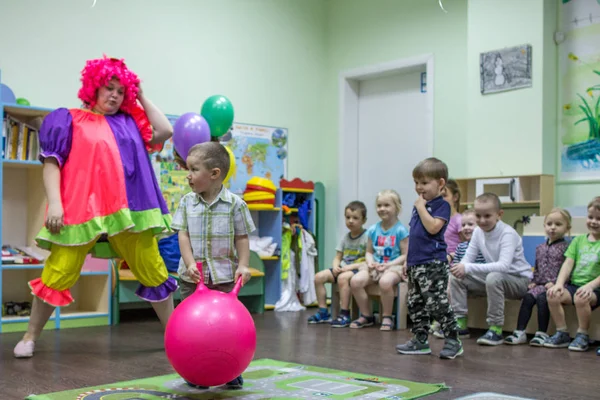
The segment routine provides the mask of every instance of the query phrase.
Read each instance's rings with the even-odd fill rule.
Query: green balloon
[[[26,106],[30,106],[30,102],[27,99],[23,98],[17,98],[16,101],[17,104]]]
[[[234,110],[231,103],[227,97],[220,95],[213,95],[206,100],[203,105],[201,111],[201,115],[208,123],[210,130],[211,136],[215,137],[219,137],[225,134],[231,128],[234,117]]]

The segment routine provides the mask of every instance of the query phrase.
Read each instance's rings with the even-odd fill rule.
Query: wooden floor
[[[267,358],[370,374],[431,383],[446,383],[451,389],[426,398],[429,399],[452,399],[477,392],[495,392],[539,399],[583,399],[600,398],[600,358],[591,350],[583,354],[560,350],[542,349],[525,346],[508,346],[488,347],[478,346],[473,338],[465,340],[465,355],[455,360],[441,360],[437,356],[443,344],[442,340],[431,338],[434,356],[403,356],[396,353],[393,346],[409,338],[409,331],[381,332],[375,328],[365,328],[360,330],[334,329],[324,325],[306,325],[306,319],[314,310],[296,313],[276,313],[271,311],[255,317],[259,342],[255,358]],[[60,331],[46,331],[38,343],[35,357],[31,359],[15,359],[12,355],[13,346],[22,335],[0,334],[0,400],[21,399],[32,393],[38,394],[154,376],[173,372],[164,355],[161,326],[149,314],[141,315],[138,310],[130,320],[124,313],[122,323],[115,327],[68,329]]]

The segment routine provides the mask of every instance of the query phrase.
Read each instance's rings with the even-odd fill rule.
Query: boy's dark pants
[[[192,294],[193,294],[197,287],[197,284],[184,281],[180,279],[180,286],[181,300],[183,301]],[[231,292],[235,286],[235,282],[232,282],[220,284],[213,284],[211,279],[206,286],[212,290],[216,290],[227,293]]]
[[[435,320],[439,322],[442,330],[447,337],[450,333],[458,332],[458,327],[455,316],[449,301],[447,292],[448,288],[449,270],[448,262],[436,260],[429,263],[408,267],[408,311],[413,324],[412,331],[415,335],[418,333],[428,333],[430,326],[431,320]]]

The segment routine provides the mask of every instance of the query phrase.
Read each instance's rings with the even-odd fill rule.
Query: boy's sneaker
[[[333,328],[340,328],[349,327],[350,323],[351,323],[350,318],[349,316],[345,315],[339,315],[336,319],[331,322],[332,329]]]
[[[226,384],[226,388],[231,390],[242,389],[243,387],[244,382],[242,377],[240,374],[240,376],[231,381]]]
[[[514,345],[524,344],[527,343],[527,337],[525,332],[523,331],[517,331],[519,330],[515,331],[511,335],[507,337],[504,341],[505,344]]]
[[[557,331],[554,335],[548,338],[544,343],[544,347],[553,348],[564,348],[569,347],[571,340],[569,334],[566,332],[561,331]]]
[[[597,356],[600,356],[600,347],[598,347],[596,352]]]
[[[503,336],[498,334],[492,330],[488,330],[484,335],[477,339],[477,344],[482,345],[487,345],[494,346],[502,344],[504,341]]]
[[[442,359],[453,359],[463,354],[463,347],[461,341],[449,338],[446,338],[444,346],[439,356]]]
[[[431,350],[428,341],[421,342],[414,337],[404,344],[398,345],[396,347],[397,352],[401,354],[410,355],[424,355],[431,354]]]
[[[549,335],[544,332],[537,331],[534,336],[529,343],[529,345],[537,347],[543,347],[545,342],[549,337]]]
[[[589,336],[585,334],[581,333],[577,333],[573,341],[569,344],[568,349],[571,351],[576,351],[583,352],[588,350],[589,348]]]
[[[187,385],[191,387],[196,389],[203,390],[209,389],[210,388],[206,386],[196,385],[190,382],[186,381],[185,381]]]
[[[317,313],[308,318],[308,323],[311,324],[315,324],[330,323],[331,321],[331,315],[328,313],[317,312]]]

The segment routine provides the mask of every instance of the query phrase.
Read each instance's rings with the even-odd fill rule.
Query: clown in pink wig
[[[106,86],[111,79],[116,78],[124,88],[124,98],[120,110],[131,114],[131,110],[137,105],[137,97],[139,90],[140,80],[136,74],[128,69],[122,59],[110,58],[104,57],[100,59],[88,60],[81,73],[81,78],[82,86],[78,92],[78,96],[88,108],[93,109],[96,104],[97,92],[100,87]]]
[[[41,152],[40,159],[44,166],[44,184],[48,201],[45,225],[36,237],[37,245],[50,251],[40,278],[31,280],[29,284],[34,298],[27,332],[14,349],[14,355],[19,358],[32,357],[36,341],[55,307],[67,306],[74,301],[69,289],[77,282],[84,260],[88,254],[101,258],[120,258],[125,260],[140,283],[136,293],[141,299],[151,302],[161,322],[166,323],[173,309],[172,293],[177,289],[177,283],[168,273],[158,249],[156,235],[170,230],[171,217],[161,193],[148,156],[148,151],[160,149],[165,140],[172,136],[172,128],[167,118],[141,91],[139,78],[121,60],[105,57],[88,61],[82,71],[82,86],[78,94],[85,107],[81,109],[58,108],[46,116],[39,132]]]

